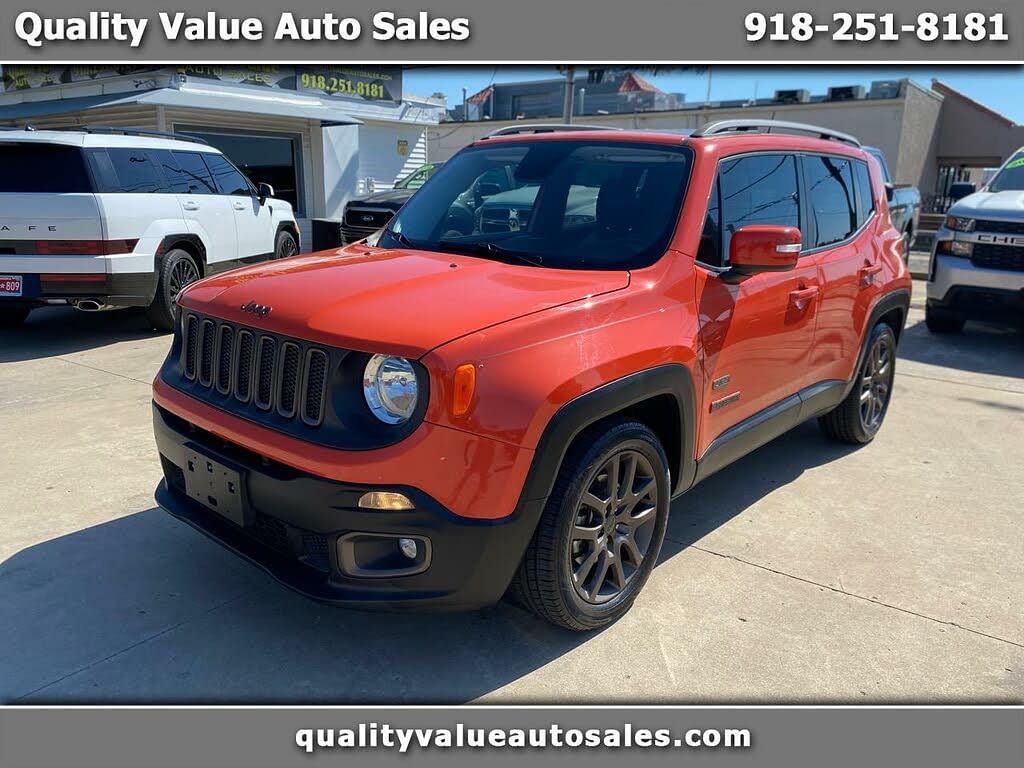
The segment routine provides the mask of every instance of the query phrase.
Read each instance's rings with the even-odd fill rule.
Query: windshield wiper
[[[409,238],[402,233],[393,230],[389,228],[385,228],[383,232],[384,234],[389,236],[398,242],[402,247],[413,249],[418,248]]]
[[[443,240],[437,243],[438,247],[459,252],[463,252],[473,255],[498,258],[504,260],[516,260],[531,266],[543,266],[543,257],[505,248],[489,241],[468,243],[459,241]]]

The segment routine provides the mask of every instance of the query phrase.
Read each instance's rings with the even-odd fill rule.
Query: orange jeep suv
[[[908,310],[911,283],[902,258],[903,234],[892,226],[879,164],[851,137],[818,127],[772,121],[724,121],[687,135],[560,126],[515,126],[476,141],[448,161],[378,234],[342,249],[258,265],[199,280],[179,294],[180,324],[153,388],[155,435],[165,476],[155,495],[163,508],[311,598],[344,605],[470,609],[494,603],[507,593],[547,620],[576,631],[597,628],[625,614],[652,572],[665,535],[671,500],[733,461],[811,417],[834,439],[866,444],[880,429],[892,393],[896,347]]]

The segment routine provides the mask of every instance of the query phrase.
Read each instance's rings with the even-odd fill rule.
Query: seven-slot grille
[[[231,395],[242,404],[251,403],[264,412],[274,411],[285,419],[301,419],[305,424],[315,427],[323,424],[329,359],[327,350],[190,313],[183,320],[182,370],[186,379],[226,396]]]

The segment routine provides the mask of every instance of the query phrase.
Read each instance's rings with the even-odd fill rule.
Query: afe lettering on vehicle
[[[37,231],[39,227],[36,225],[26,225],[25,229],[28,231]],[[58,228],[54,225],[46,225],[46,231],[55,232]],[[4,231],[9,232],[13,230],[7,225],[0,225],[0,231]]]
[[[240,309],[245,312],[251,313],[261,317],[264,317],[272,311],[272,306],[257,304],[254,300],[240,306]]]

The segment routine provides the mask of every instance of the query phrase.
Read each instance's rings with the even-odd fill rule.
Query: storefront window
[[[268,135],[219,132],[215,129],[203,129],[179,128],[178,132],[198,137],[219,149],[256,185],[266,183],[274,187],[275,197],[290,202],[298,215],[304,213],[304,205],[299,192],[300,186],[299,156],[300,148],[298,138],[284,135]]]

